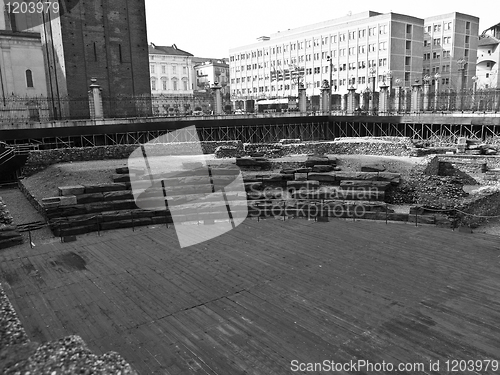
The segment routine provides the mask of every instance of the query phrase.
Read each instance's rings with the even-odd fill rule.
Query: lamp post
[[[437,71],[434,76],[435,80],[434,100],[434,111],[438,111],[438,107],[439,89],[439,84],[441,76]]]
[[[369,101],[369,110],[371,114],[373,114],[375,109],[375,87],[376,69],[372,67],[369,70],[369,74],[371,78],[372,76],[372,88]]]

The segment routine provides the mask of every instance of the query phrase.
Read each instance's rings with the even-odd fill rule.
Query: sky
[[[235,0],[145,0],[146,6],[148,41],[160,45],[174,45],[198,57],[217,58],[229,57],[229,49],[254,43],[259,36],[268,36],[273,33],[345,16],[350,12],[354,14],[370,10],[381,13],[395,12],[421,18],[452,12],[458,12],[480,17],[479,32],[500,22],[499,4],[498,0],[475,1],[467,0],[407,0],[391,1],[381,0],[377,1],[359,0],[350,1],[328,0],[311,0],[307,1],[287,0],[251,0],[247,1]]]

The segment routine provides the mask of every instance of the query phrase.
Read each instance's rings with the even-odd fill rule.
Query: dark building
[[[48,92],[54,103],[54,117],[89,118],[88,92],[92,77],[96,79],[102,90],[105,117],[122,117],[148,114],[151,110],[149,99],[150,95],[148,49],[144,0],[101,0],[87,1],[69,0],[61,3],[60,16],[56,17],[50,13],[44,14],[44,23],[42,31],[42,40],[46,64]]]

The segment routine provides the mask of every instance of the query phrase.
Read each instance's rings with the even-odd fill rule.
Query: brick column
[[[411,105],[411,112],[418,113],[422,112],[421,111],[422,106],[421,99],[421,84],[418,83],[417,79],[413,85],[412,84]]]
[[[389,92],[388,90],[389,86],[384,83],[384,84],[380,86],[379,101],[379,105],[378,103],[379,109],[379,114],[385,115],[389,112],[390,108],[389,101]]]
[[[307,106],[306,89],[303,84],[302,82],[301,84],[300,82],[298,91],[299,93],[298,103],[299,111],[302,113],[306,113],[307,111]]]
[[[356,107],[356,99],[355,88],[351,86],[352,87],[348,88],[347,101],[347,114],[349,114],[351,115],[355,113]]]
[[[321,108],[320,107],[321,111],[323,114],[329,114],[331,110],[331,106],[330,104],[331,102],[330,87],[327,80],[323,80],[323,82],[321,88],[321,104],[320,102]]]
[[[219,82],[215,82],[211,89],[213,92],[215,97],[214,102],[214,115],[220,115],[223,113],[222,108],[222,100],[221,91],[222,87],[217,83]]]
[[[103,108],[102,91],[101,87],[97,84],[97,80],[94,78],[91,79],[91,85],[88,87],[90,88],[88,92],[89,96],[89,100],[90,116],[91,119],[100,119],[104,118]]]

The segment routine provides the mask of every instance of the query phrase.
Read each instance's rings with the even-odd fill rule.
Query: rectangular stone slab
[[[60,196],[77,195],[83,194],[85,190],[85,187],[81,185],[76,185],[72,186],[68,186],[58,187],[59,194]]]

